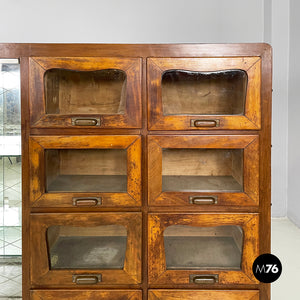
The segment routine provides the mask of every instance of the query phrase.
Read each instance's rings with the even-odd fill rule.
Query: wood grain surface
[[[138,136],[113,136],[107,135],[105,136],[32,136],[29,141],[30,147],[30,181],[31,205],[35,207],[73,207],[73,197],[102,197],[101,207],[118,205],[123,206],[141,206],[141,138]],[[78,183],[72,191],[72,181],[69,185],[69,189],[64,192],[60,192],[60,188],[54,189],[51,193],[47,192],[46,179],[49,187],[61,175],[76,175],[79,173],[82,175],[99,175],[99,172],[105,175],[127,175],[127,191],[119,192],[119,185],[117,191],[114,191],[112,186],[109,191],[99,192],[99,190],[93,191],[80,190]],[[45,151],[50,150],[50,156],[45,155]],[[93,162],[95,159],[99,161],[99,158],[103,160],[101,162]],[[103,151],[106,153],[103,159]],[[97,148],[102,150],[97,152]],[[76,184],[75,178],[73,183]]]
[[[256,215],[246,224],[247,232],[259,230],[258,238],[249,238],[249,245],[255,245],[255,254],[270,253],[271,157],[271,126],[272,48],[267,44],[42,44],[0,44],[0,58],[20,58],[21,66],[22,143],[23,259],[23,300],[72,298],[83,299],[101,298],[142,300],[194,299],[200,297],[215,300],[225,299],[270,300],[270,285],[256,282],[242,272],[228,271],[222,273],[220,284],[214,285],[214,289],[207,285],[191,286],[186,277],[179,274],[174,278],[168,273],[157,280],[165,283],[153,283],[154,277],[148,277],[147,270],[153,267],[148,252],[148,215],[166,214],[171,216],[178,214],[189,215],[193,213],[223,215],[229,214]],[[80,221],[89,223],[95,210],[104,214],[138,212],[143,216],[141,230],[142,250],[140,254],[142,276],[128,283],[128,275],[114,273],[119,283],[104,284],[90,289],[76,287],[50,273],[50,281],[41,279],[49,271],[35,277],[39,284],[32,282],[32,272],[38,272],[40,266],[34,261],[40,245],[32,245],[32,238],[38,236],[43,227],[37,227],[36,217],[43,214],[50,218],[55,215],[54,226],[63,221],[63,215],[72,215],[80,212],[87,216]],[[162,179],[156,174],[162,174],[162,142],[166,136],[171,136],[170,148],[178,149],[183,148],[194,149],[193,145],[200,139],[203,148],[244,149],[244,170],[243,192],[219,194],[202,192],[202,196],[218,196],[218,205],[193,206],[178,192],[161,193]],[[54,68],[62,68],[84,72],[113,68],[122,70],[126,73],[127,81],[126,95],[121,96],[126,103],[124,114],[87,114],[92,118],[100,118],[101,127],[82,127],[72,125],[72,117],[79,117],[83,114],[46,114],[44,76],[46,71]],[[247,71],[248,82],[244,115],[163,115],[161,77],[164,70],[179,68],[195,71],[218,71],[230,68]],[[118,193],[117,197],[111,193],[44,193],[45,173],[44,149],[98,149],[95,135],[103,139],[103,149],[127,149],[127,173],[131,171],[133,182],[126,189],[130,194]],[[72,197],[102,196],[104,207],[71,207]],[[209,128],[191,126],[191,119],[219,120],[219,127]],[[155,258],[157,262],[165,260],[159,253]],[[240,163],[238,158],[233,165],[234,171]],[[241,182],[238,172],[233,172],[236,179]],[[47,261],[45,252],[40,254],[43,260]],[[146,138],[154,135],[160,137],[151,140]],[[140,167],[135,163],[135,159],[141,161]],[[128,223],[137,224],[131,218]],[[194,192],[188,196],[198,196]],[[45,241],[44,236],[37,239]],[[119,136],[115,140],[110,136]],[[68,290],[62,288],[67,284]],[[160,224],[152,224],[159,228]],[[50,176],[55,177],[55,171]]]
[[[195,300],[203,299],[210,300],[259,300],[259,291],[255,290],[246,290],[242,291],[234,290],[230,291],[226,290],[215,291],[211,290],[149,290],[149,295],[148,299],[151,300],[180,300],[178,299]]]
[[[252,272],[252,265],[259,252],[259,214],[228,214],[230,213],[216,214],[211,213],[203,214],[196,214],[156,213],[151,213],[148,217],[148,255],[149,259],[148,274],[150,284],[188,284],[190,274],[219,274],[219,284],[259,284]],[[208,227],[230,225],[236,225],[241,226],[244,234],[241,270],[220,270],[216,269],[210,270],[167,270],[166,265],[166,260],[164,246],[164,232],[168,227],[173,225],[184,225],[196,227]]]
[[[40,290],[32,290],[30,294],[31,296],[30,300],[55,300],[62,299],[71,300],[75,299],[82,300],[93,300],[97,299],[101,300],[105,300],[109,299],[114,300],[142,300],[142,292],[139,290],[103,290],[99,291],[95,290]]]
[[[141,236],[142,230],[142,222],[141,213],[126,213],[93,213],[85,214],[81,213],[49,214],[31,214],[31,228],[30,232],[31,256],[30,262],[31,268],[31,283],[32,287],[49,287],[59,285],[63,287],[76,287],[76,284],[72,282],[72,275],[89,274],[102,274],[102,281],[98,284],[92,286],[97,288],[102,285],[115,284],[139,284],[141,281],[141,250],[142,240]],[[125,227],[127,231],[127,247],[125,257],[124,269],[120,270],[52,270],[49,266],[47,244],[45,237],[47,229],[51,226],[95,227],[103,225],[121,225]]]

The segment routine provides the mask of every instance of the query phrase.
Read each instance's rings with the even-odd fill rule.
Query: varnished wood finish
[[[63,136],[84,135],[82,136],[140,135],[142,143],[142,206],[121,206],[117,205],[104,207],[99,210],[106,212],[142,212],[143,219],[142,272],[143,276],[141,284],[109,284],[88,290],[81,288],[65,291],[60,284],[49,287],[41,286],[39,290],[32,290],[35,299],[59,299],[69,297],[80,299],[80,291],[86,291],[82,299],[90,296],[94,298],[106,290],[123,293],[122,299],[128,299],[127,292],[119,289],[129,289],[133,292],[139,288],[143,295],[143,300],[169,299],[168,295],[183,299],[188,299],[187,295],[196,295],[201,292],[205,292],[205,298],[209,296],[214,300],[225,299],[232,300],[237,295],[241,300],[244,294],[247,300],[270,300],[270,285],[262,283],[214,285],[214,291],[209,285],[199,286],[169,282],[168,284],[148,284],[147,272],[148,266],[147,242],[147,220],[148,212],[155,214],[164,213],[181,213],[188,214],[196,211],[217,214],[228,213],[232,214],[239,213],[249,215],[254,214],[259,216],[259,254],[270,252],[270,209],[271,191],[270,187],[271,145],[271,124],[272,54],[271,47],[266,44],[135,44],[128,45],[124,44],[30,44],[0,44],[0,58],[20,58],[21,62],[22,120],[22,127],[23,221],[23,300],[30,300],[30,288],[36,288],[30,284],[30,273],[31,243],[29,235],[29,230],[32,216],[42,213],[49,215],[60,213],[72,214],[79,212],[88,215],[97,208],[59,207],[40,206],[32,207],[32,200],[29,196],[29,153],[28,144],[29,136]],[[155,135],[164,136],[170,134],[174,135],[208,136],[212,134],[217,135],[257,135],[259,143],[259,201],[255,204],[233,206],[229,205],[210,206],[206,205],[197,208],[184,204],[184,206],[148,206],[147,192],[149,186],[156,182],[152,178],[148,178],[147,158],[152,149],[147,147],[146,135]],[[43,59],[70,58],[74,61],[84,58],[92,60],[115,58],[124,61],[132,58],[140,61],[140,91],[136,91],[135,95],[141,95],[142,117],[138,127],[120,126],[119,118],[113,119],[117,122],[106,128],[107,123],[103,123],[104,128],[85,127],[85,128],[60,125],[55,125],[56,119],[39,127],[30,127],[29,108],[32,103],[32,96],[35,92],[40,100],[45,96],[40,93],[44,86],[40,84],[41,90],[29,92],[33,78],[29,76],[29,61]],[[164,126],[168,126],[158,130],[148,126],[161,126],[162,119],[154,124],[147,116],[151,100],[147,95],[149,86],[147,82],[150,69],[147,70],[147,60],[173,60],[174,58],[183,61],[192,58],[196,60],[205,58],[208,62],[211,58],[242,60],[257,59],[255,74],[259,75],[253,83],[256,87],[255,94],[262,99],[249,109],[261,109],[260,118],[257,119],[250,113],[248,121],[242,116],[221,116],[223,120],[234,119],[233,127],[225,129],[225,123],[221,122],[221,126],[214,129],[208,128],[190,128],[190,117],[181,122],[181,128],[174,127],[176,122]],[[70,124],[70,115],[63,122]],[[148,287],[156,288],[150,292],[148,297]],[[112,294],[105,294],[105,297],[113,298]],[[132,296],[132,299],[141,299],[140,296]],[[132,119],[137,120],[138,116],[132,115]],[[36,108],[32,107],[31,116]],[[156,290],[166,288],[173,290]],[[39,107],[40,103],[35,103]],[[135,114],[139,114],[131,110]]]
[[[260,179],[260,231],[260,253],[271,253],[271,174],[271,128],[272,118],[271,119],[272,110],[272,48],[268,47],[261,55],[262,59],[262,87],[261,91],[263,116],[262,121],[262,129],[260,133],[260,168],[259,170],[260,174],[265,174]],[[260,300],[271,299],[270,290],[270,284],[261,283],[260,290]]]
[[[182,206],[196,206],[189,202],[189,197],[194,196],[214,196],[218,197],[218,202],[214,206],[222,205],[243,206],[255,206],[259,204],[259,137],[254,135],[241,136],[239,135],[232,135],[188,136],[190,135],[180,136],[176,135],[172,136],[156,136],[148,136],[148,145],[149,149],[148,156],[148,178],[151,183],[148,187],[148,205],[169,206],[179,205]],[[229,192],[215,191],[211,192],[189,191],[162,191],[162,177],[163,173],[162,164],[162,153],[163,149],[188,149],[241,149],[244,151],[243,180],[243,192]],[[210,171],[207,160],[204,159],[205,168]],[[215,169],[223,166],[219,164],[218,166],[214,166]]]
[[[189,284],[189,279],[190,274],[215,274],[219,275],[219,284],[257,284],[258,282],[252,272],[252,265],[259,252],[259,218],[258,214],[229,214],[225,213],[219,214],[166,214],[154,213],[149,215],[148,224],[148,252],[149,259],[148,274],[149,284]],[[172,225],[183,225],[205,227],[228,225],[238,225],[242,227],[244,236],[241,270],[220,270],[216,269],[210,270],[166,270],[166,261],[164,247],[164,241],[163,236],[165,229]],[[196,285],[191,283],[189,285]]]
[[[41,287],[45,286],[49,287],[57,285],[65,287],[78,287],[72,280],[72,275],[87,274],[102,274],[102,282],[92,286],[94,288],[104,285],[111,284],[137,284],[141,282],[141,245],[142,219],[140,213],[91,213],[87,214],[77,213],[72,214],[31,214],[31,221],[30,239],[31,243],[31,258],[30,262],[31,270],[31,276],[30,278],[32,287]],[[127,230],[127,247],[125,257],[124,269],[118,270],[51,270],[49,266],[47,246],[46,235],[47,229],[51,226],[59,226],[90,227],[105,225],[115,225],[123,225]]]
[[[227,129],[261,129],[260,89],[261,77],[261,61],[259,57],[239,57],[237,58],[150,58],[147,60],[148,74],[148,126],[150,130],[176,130]],[[205,115],[185,115],[184,113],[179,115],[163,115],[162,93],[161,80],[163,72],[174,69],[205,72],[238,69],[246,71],[248,76],[248,81],[247,92],[244,115],[215,115],[211,114]],[[191,119],[208,120],[219,120],[219,127],[199,127],[191,126]],[[172,105],[172,99],[170,99],[169,105]],[[185,97],[184,101],[188,101]]]
[[[226,290],[221,290],[217,291],[209,290],[149,290],[149,295],[148,300],[176,300],[180,299],[189,300],[197,300],[201,299],[212,300],[259,300],[259,291],[255,290],[243,290],[245,291],[233,290],[230,291]]]
[[[30,197],[32,207],[73,207],[73,197],[101,197],[102,202],[100,207],[115,206],[141,206],[141,140],[139,136],[126,136],[121,136],[34,136],[30,137],[29,145],[30,151]],[[126,149],[127,153],[127,192],[120,193],[114,192],[107,193],[103,192],[52,192],[47,193],[45,186],[45,149]],[[76,169],[78,166],[74,165],[74,175],[76,175]],[[57,159],[52,161],[52,167],[54,164]],[[90,172],[92,167],[88,168]],[[69,174],[71,171],[66,170]]]
[[[142,292],[139,290],[100,290],[102,291],[96,290],[55,290],[32,290],[30,293],[30,300],[57,300],[61,299],[70,300],[76,299],[81,300],[105,300],[109,299],[114,300],[142,300]]]
[[[28,57],[22,57],[20,60],[21,82],[21,128],[22,132],[21,136],[22,154],[22,299],[30,300],[30,268],[29,264],[30,258],[30,240],[28,237],[30,229],[30,209],[28,204],[30,200],[29,189],[29,178],[28,174],[29,166],[29,143],[28,143],[30,131],[29,122],[29,113],[28,109],[29,105],[28,93],[22,91],[28,90],[28,75],[29,61]],[[0,53],[2,53],[1,49]]]
[[[76,71],[93,71],[109,69],[118,69],[126,72],[126,91],[123,97],[126,109],[120,114],[102,114],[100,117],[100,128],[140,128],[141,118],[141,60],[138,58],[114,58],[110,57],[100,58],[82,57],[78,58],[72,57],[63,58],[43,57],[30,58],[30,104],[31,126],[37,128],[57,127],[62,128],[72,127],[73,128],[80,128],[80,126],[72,125],[72,117],[87,117],[96,118],[100,115],[86,113],[82,114],[74,113],[67,113],[69,110],[62,108],[62,114],[46,114],[44,82],[45,71],[52,69],[60,69]],[[89,101],[89,99],[82,99],[82,101]],[[84,126],[87,127],[94,127],[92,126]]]

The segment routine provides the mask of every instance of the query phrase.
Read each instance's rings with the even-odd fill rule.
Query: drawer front
[[[80,300],[105,300],[109,299],[114,300],[142,300],[142,292],[139,290],[83,290],[77,291],[79,290],[32,290],[30,293],[30,300],[58,300],[60,299],[71,300],[75,299]]]
[[[180,299],[189,300],[259,300],[259,290],[221,290],[217,291],[209,290],[149,290],[149,294],[148,299],[151,300],[176,300]]]
[[[80,207],[98,208],[110,206],[141,206],[141,138],[138,136],[106,136],[36,136],[30,138],[30,198],[32,207],[65,207],[82,208]]]
[[[34,57],[30,59],[30,109],[31,127],[38,128],[48,128],[46,127],[64,128],[141,128],[141,58],[118,58],[108,57],[104,58],[82,57],[54,58],[56,57]]]
[[[109,284],[137,284],[141,282],[141,244],[142,220],[141,213],[93,213],[85,214],[81,213],[61,214],[31,214],[30,222],[31,283],[32,287],[47,286],[62,286],[78,288],[84,286],[98,287]]]
[[[216,214],[212,213],[202,214],[150,213],[148,220],[148,249],[149,255],[148,268],[149,284],[184,284],[194,286],[208,286],[232,284],[258,284],[252,272],[252,265],[259,253],[259,242],[258,238],[259,230],[259,219],[258,214]]]
[[[152,130],[207,130],[230,129],[252,129],[256,130],[261,128],[261,61],[260,57],[238,57],[222,58],[147,58],[148,82],[148,128]]]
[[[255,135],[224,135],[190,136],[192,135],[178,136],[148,136],[148,204],[156,206],[189,206],[197,208],[206,207],[212,207],[225,205],[238,206],[257,206],[259,202],[259,138]]]

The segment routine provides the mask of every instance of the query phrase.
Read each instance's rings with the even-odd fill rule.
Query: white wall
[[[299,190],[300,176],[299,174],[300,170],[300,135],[299,131],[300,127],[299,117],[300,111],[300,95],[299,91],[300,69],[299,55],[300,53],[300,35],[299,37],[300,21],[299,14],[300,8],[300,4],[299,0],[290,0],[290,52],[289,75],[289,87],[288,126],[289,133],[288,138],[288,146],[289,144],[288,153],[288,217],[300,227],[300,188]]]
[[[287,208],[287,156],[288,116],[288,76],[289,54],[289,1],[275,0],[271,0],[271,37],[270,41],[273,48],[273,81],[272,132],[272,205],[272,217],[282,217],[286,216]]]
[[[272,43],[274,51],[274,84],[273,107],[272,194],[272,212],[274,216],[286,216],[287,182],[287,84],[288,72],[287,68],[288,50],[287,45],[288,33],[288,7],[286,1],[276,0],[155,0],[148,1],[134,0],[108,0],[104,1],[96,0],[26,0],[1,0],[0,35],[0,42],[50,42],[67,43],[71,42],[92,43],[180,43],[188,42],[199,43],[254,42],[266,41]]]
[[[259,0],[185,0],[153,0],[149,1],[135,0],[55,0],[2,0],[0,3],[1,7],[0,28],[0,42],[60,42],[123,43],[202,42],[250,42],[263,41],[263,2]]]

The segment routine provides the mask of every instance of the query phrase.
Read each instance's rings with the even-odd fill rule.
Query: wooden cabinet
[[[204,299],[209,300],[259,300],[259,292],[256,290],[242,290],[244,291],[234,290],[229,291],[227,290],[221,290],[217,291],[211,290],[150,290],[148,298],[150,300],[175,300],[179,299],[192,300],[200,300]]]
[[[91,207],[96,208],[110,206],[141,206],[141,137],[130,135],[114,136],[106,135],[104,136],[38,136],[30,137],[29,145],[30,157],[30,198],[32,207]]]
[[[29,62],[30,74],[30,111],[31,126],[39,128],[55,127],[64,128],[96,127],[97,128],[141,128],[141,58],[123,58],[105,57],[101,58],[87,57],[32,57]]]
[[[261,79],[261,59],[257,57],[238,57],[222,58],[218,57],[200,58],[154,58],[147,59],[148,75],[148,127],[152,130],[170,130],[233,129],[261,129],[261,101],[260,97]]]
[[[191,44],[137,45],[24,44],[0,46],[0,52],[21,58],[22,95],[23,235],[23,300],[79,299],[154,300],[196,299],[221,300],[270,300],[270,286],[256,280],[252,272],[252,263],[258,255],[270,252],[270,185],[271,121],[271,47],[265,44],[236,44],[220,45]]]
[[[259,205],[259,137],[256,135],[217,135],[203,136],[180,135],[156,136],[148,136],[148,177],[151,182],[148,186],[148,201],[149,205],[171,206],[178,205],[201,206],[205,205],[216,206],[223,205],[244,206]]]
[[[31,243],[31,283],[33,287],[42,286],[87,286],[92,286],[112,284],[137,284],[141,282],[141,245],[142,219],[140,213],[98,213],[48,214],[32,214],[31,219],[30,239]]]
[[[181,214],[174,213],[158,214],[150,213],[148,223],[148,228],[149,282],[152,284],[188,284],[192,285],[239,284],[254,284],[258,283],[252,272],[252,265],[259,252],[258,230],[258,214],[214,214],[210,213],[204,214]]]
[[[80,290],[32,290],[30,293],[30,300],[56,300],[60,299],[71,300],[75,299],[82,300],[105,300],[109,299],[114,300],[142,300],[142,292],[138,290]]]

